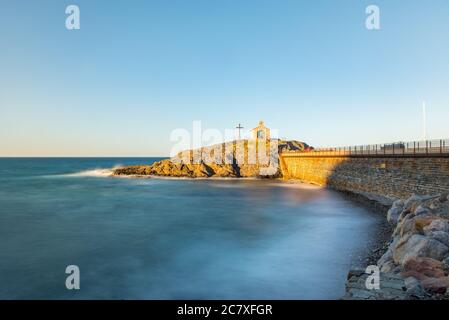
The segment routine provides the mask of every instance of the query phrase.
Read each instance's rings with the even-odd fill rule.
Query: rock
[[[431,222],[431,223],[425,226],[423,229],[426,234],[431,232],[434,231],[438,231],[449,232],[449,221],[445,219],[436,219],[432,221]]]
[[[449,274],[449,256],[447,257],[444,259],[443,259],[442,263],[442,267],[446,274]]]
[[[438,278],[428,278],[421,281],[421,284],[425,290],[430,292],[432,293],[445,294],[449,285],[449,277],[442,277]]]
[[[416,278],[412,277],[408,277],[404,279],[404,281],[406,288],[406,292],[409,298],[422,298],[425,296],[425,292],[420,282]]]
[[[384,273],[395,273],[397,265],[395,264],[393,260],[389,260],[382,264],[382,266],[380,266],[380,271]]]
[[[364,272],[364,270],[351,270],[346,283],[346,294],[342,299],[355,300],[403,300],[409,298],[404,280],[398,275],[390,273],[380,273],[380,289],[368,289],[366,286],[366,282],[369,275]]]
[[[419,205],[415,211],[415,213],[414,211],[415,216],[426,215],[431,214],[431,213],[430,209],[422,205]]]
[[[354,268],[349,271],[347,276],[347,280],[349,280],[353,277],[359,277],[365,274],[365,270],[360,268]]]
[[[448,201],[449,199],[449,193],[445,193],[443,194],[439,197],[439,201],[442,203]]]
[[[415,194],[412,195],[412,196],[407,199],[404,203],[404,210],[414,211],[412,209],[412,208],[417,205],[418,205],[425,200],[429,199],[429,197],[427,196],[422,196]]]
[[[444,257],[449,251],[449,248],[440,242],[436,240],[428,238],[423,235],[415,234],[403,240],[399,241],[397,245],[393,250],[393,259],[395,263],[403,265],[409,258],[428,257],[437,260],[441,261]]]
[[[392,204],[392,207],[399,207],[403,208],[404,206],[405,201],[401,199],[397,199],[399,200],[395,200]]]
[[[277,164],[279,160],[278,153],[284,151],[292,151],[308,149],[311,148],[307,144],[297,141],[287,141],[276,139],[267,140],[265,147],[267,151],[270,150],[271,159],[268,157],[261,157],[258,152],[256,154],[256,146],[251,140],[242,140],[223,143],[197,149],[184,151],[171,158],[156,162],[151,165],[134,166],[121,168],[115,170],[113,175],[147,175],[196,178],[219,177],[253,177],[268,176],[274,178],[278,177],[281,173]],[[255,150],[254,158],[249,158],[248,154],[249,150]],[[243,151],[241,157],[237,154],[239,150]]]
[[[449,203],[448,194],[434,196],[424,196],[414,195],[404,202],[396,201],[388,211],[387,220],[392,224],[396,223],[391,242],[383,256],[378,261],[378,265],[382,274],[396,275],[404,278],[408,298],[427,298],[440,299],[449,296],[448,290],[449,284]],[[356,288],[359,299],[363,296],[373,298],[385,297],[385,293],[381,295],[366,292],[360,288]]]
[[[404,221],[406,219],[411,217],[412,213],[409,209],[404,209],[400,214],[397,220],[398,223],[400,223]]]
[[[402,266],[400,265],[396,265],[395,268],[394,267],[391,273],[398,275],[403,271]]]
[[[442,231],[433,231],[428,234],[426,232],[426,235],[430,238],[438,241],[449,247],[449,233]]]
[[[389,261],[392,261],[393,259],[392,251],[389,247],[386,252],[382,255],[380,259],[378,260],[377,265],[381,267],[381,266]]]
[[[402,212],[403,208],[402,206],[395,206],[396,202],[395,203],[389,210],[387,214],[387,221],[393,225],[396,225],[399,217]]]
[[[430,258],[424,257],[419,257],[415,258],[411,258],[406,261],[403,265],[403,272],[400,274],[404,277],[408,277],[412,276],[420,280],[422,280],[428,277],[432,277],[437,278],[446,276],[445,275],[443,270],[443,266],[442,262]]]
[[[438,217],[431,215],[425,215],[427,216],[422,215],[415,218],[415,226],[416,230],[421,233],[425,233],[425,228],[433,222],[433,221],[438,219]]]
[[[444,219],[449,219],[449,201],[447,201],[442,203],[440,202],[438,203],[440,204],[433,209],[432,208],[432,213],[437,216]]]
[[[398,235],[400,235],[402,237],[409,235],[420,233],[419,229],[417,227],[416,223],[416,219],[412,218],[406,218],[399,224],[398,225]]]

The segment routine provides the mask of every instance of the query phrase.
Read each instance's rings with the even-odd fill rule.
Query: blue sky
[[[431,138],[448,138],[449,96],[449,2],[445,0],[422,1],[336,0],[299,1],[271,0],[249,0],[85,1],[47,1],[1,0],[0,21],[0,156],[166,156],[173,144],[169,139],[171,131],[177,128],[191,129],[193,120],[201,120],[203,128],[232,129],[239,121],[247,128],[253,128],[262,118],[269,127],[278,129],[281,137],[305,141],[315,146],[336,146],[420,139],[422,135],[421,102],[426,99],[428,106],[428,133]],[[71,4],[79,5],[81,13],[81,29],[69,31],[65,27],[65,7]],[[365,28],[365,7],[371,4],[380,6],[381,30],[370,31]]]

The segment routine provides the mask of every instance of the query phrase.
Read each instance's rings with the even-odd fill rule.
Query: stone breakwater
[[[333,155],[323,156],[304,153],[286,153],[281,155],[281,162],[283,177],[300,180],[309,183],[331,187],[335,189],[357,193],[367,193],[397,199],[404,199],[409,197],[413,194],[435,194],[449,192],[449,157],[441,156],[418,157],[358,156],[345,156]]]
[[[261,177],[265,176],[274,177],[278,177],[282,174],[279,169],[279,153],[286,151],[300,151],[310,147],[306,143],[295,141],[272,140],[267,140],[264,151],[265,157],[261,157],[259,153],[259,146],[250,140],[240,140],[182,152],[173,158],[160,161],[150,165],[141,165],[119,168],[114,170],[113,175],[118,176],[153,176],[176,177],[197,178],[220,177],[228,178],[251,177]],[[216,157],[218,153],[220,156]]]
[[[423,196],[413,195],[408,199],[395,201],[387,215],[387,220],[395,227],[387,250],[377,263],[381,273],[380,290],[368,290],[365,285],[365,281],[368,276],[364,271],[352,270],[348,276],[346,299],[449,299],[449,195],[445,194],[432,196]]]

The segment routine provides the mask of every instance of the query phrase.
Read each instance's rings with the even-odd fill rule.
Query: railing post
[[[428,150],[429,152],[428,146],[428,142],[426,139],[426,155],[428,155]]]
[[[442,146],[442,142],[443,142],[440,138],[440,154],[441,156],[443,152],[441,151],[443,151]]]

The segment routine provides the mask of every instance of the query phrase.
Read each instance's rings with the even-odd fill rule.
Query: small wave
[[[82,171],[76,173],[66,174],[63,176],[82,177],[101,177],[112,176],[114,169],[94,169],[90,170],[86,170]]]
[[[122,166],[118,165],[111,168],[102,168],[90,169],[68,174],[59,175],[59,176],[72,177],[108,177],[112,176],[114,171]]]

